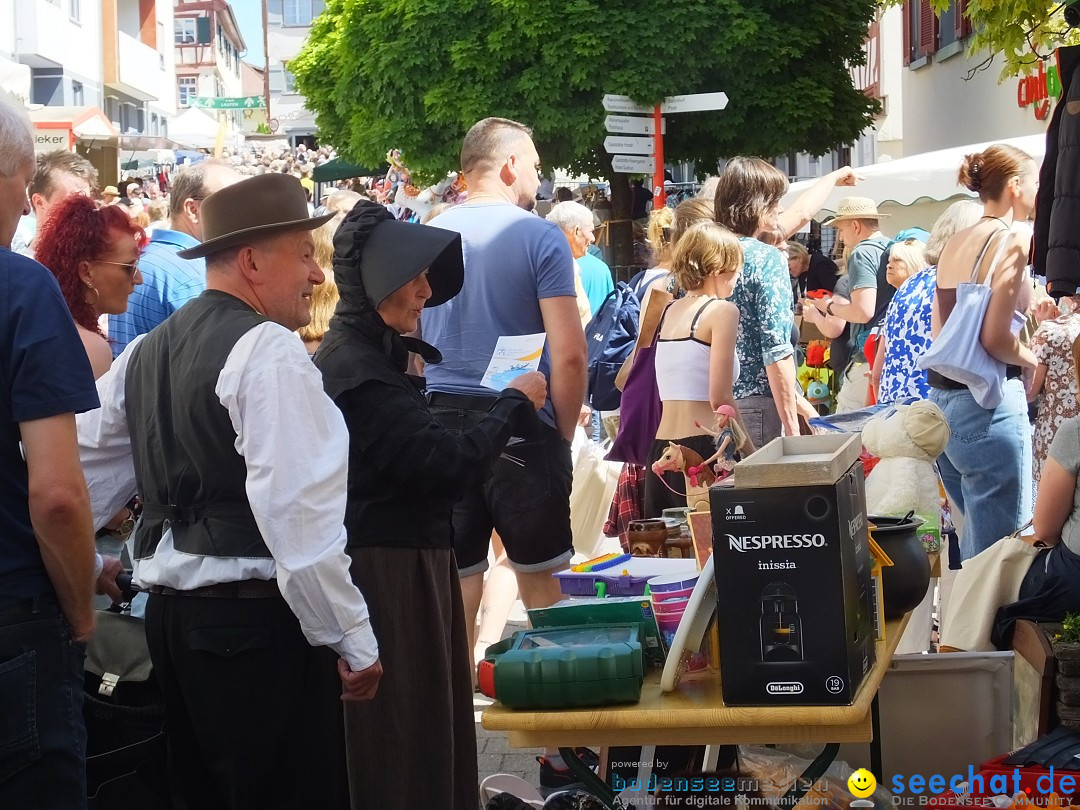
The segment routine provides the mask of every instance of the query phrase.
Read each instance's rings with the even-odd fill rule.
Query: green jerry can
[[[510,638],[488,648],[484,660],[478,665],[478,681],[482,692],[513,709],[549,709],[583,707],[635,702],[639,701],[643,678],[642,629],[640,623],[601,625],[581,625],[519,631]]]

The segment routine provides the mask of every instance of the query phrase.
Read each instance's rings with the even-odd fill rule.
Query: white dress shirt
[[[355,671],[372,665],[379,655],[364,597],[350,579],[344,524],[349,437],[341,412],[325,394],[320,376],[297,336],[277,323],[266,322],[248,331],[235,343],[218,378],[215,391],[236,432],[235,448],[245,461],[247,472],[246,490],[253,515],[273,559],[209,558],[176,550],[167,529],[152,557],[135,561],[134,579],[142,587],[157,585],[183,590],[249,579],[276,579],[283,596],[296,616],[309,643],[332,647]],[[125,378],[132,351],[144,336],[137,337],[97,382],[101,408],[77,416],[80,452],[97,529],[106,524],[137,492],[125,404]]]

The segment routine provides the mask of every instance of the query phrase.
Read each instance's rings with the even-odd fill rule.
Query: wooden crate
[[[736,489],[794,486],[829,485],[840,479],[861,456],[861,439],[859,434],[834,433],[809,436],[784,436],[774,440],[735,466],[734,483]]]

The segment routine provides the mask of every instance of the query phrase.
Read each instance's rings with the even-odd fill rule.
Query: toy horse
[[[716,480],[715,472],[707,465],[703,465],[704,459],[693,450],[685,446],[670,442],[663,454],[652,466],[653,473],[661,477],[666,472],[682,472],[685,481],[687,505],[694,511],[709,511],[708,489]],[[694,473],[690,473],[691,468],[695,468]]]

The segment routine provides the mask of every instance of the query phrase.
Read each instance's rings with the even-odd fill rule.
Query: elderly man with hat
[[[449,431],[431,414],[418,386],[405,374],[409,350],[419,353],[429,365],[441,361],[438,350],[404,334],[416,331],[423,308],[442,304],[458,295],[463,283],[462,237],[455,231],[396,221],[384,206],[362,199],[349,213],[335,236],[334,272],[341,298],[315,362],[322,372],[327,393],[341,409],[349,429],[349,487],[346,520],[354,579],[371,600],[372,621],[387,670],[395,673],[371,702],[346,707],[347,751],[354,810],[474,810],[477,806],[477,762],[469,644],[455,558],[452,519],[455,505],[470,484],[488,475],[512,435],[529,436],[542,427],[536,413],[546,400],[545,376],[531,371],[512,379],[477,424]],[[373,729],[394,728],[393,734],[372,734]]]
[[[806,299],[803,303],[803,316],[808,322],[818,324],[826,335],[837,338],[847,324],[851,324],[847,345],[848,361],[843,371],[843,382],[837,398],[837,412],[856,410],[866,406],[869,386],[869,366],[863,350],[867,337],[883,316],[893,289],[885,277],[889,239],[880,231],[879,220],[887,215],[879,212],[872,199],[861,197],[848,197],[841,200],[834,216],[825,220],[822,225],[835,227],[844,245],[847,271],[847,297],[842,297],[836,289],[835,295],[817,299]],[[836,319],[830,325],[824,316],[832,316]]]
[[[147,638],[154,667],[165,696],[174,804],[183,808],[347,808],[342,701],[369,700],[375,693],[382,670],[365,600],[350,578],[344,526],[348,453],[347,429],[294,331],[309,322],[311,291],[324,277],[315,261],[312,231],[330,217],[309,218],[303,189],[294,177],[274,173],[242,181],[208,196],[202,205],[205,241],[179,255],[186,258],[207,257],[207,290],[151,332],[134,340],[97,384],[102,407],[79,422],[80,444],[96,522],[101,524],[138,490],[145,504],[135,532],[135,579],[151,593],[146,610]]]
[[[120,203],[120,194],[118,188],[114,185],[108,185],[103,188],[101,193],[103,205],[114,205]]]

